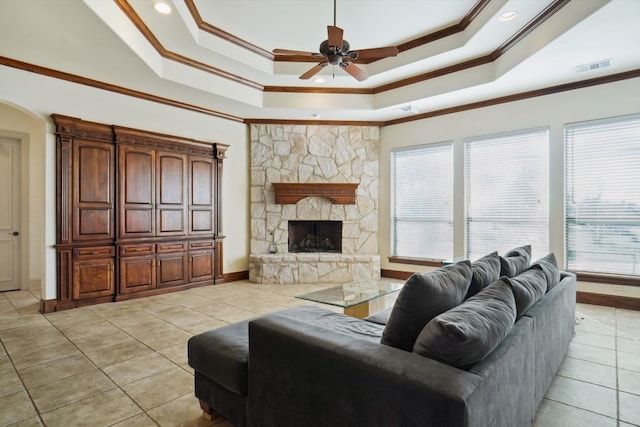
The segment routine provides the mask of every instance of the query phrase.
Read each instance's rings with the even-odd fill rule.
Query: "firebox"
[[[289,235],[288,242],[288,252],[328,252],[341,253],[342,231],[342,221],[288,221],[288,228]]]

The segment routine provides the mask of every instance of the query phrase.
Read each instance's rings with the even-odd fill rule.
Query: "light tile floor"
[[[203,418],[197,400],[193,395],[193,371],[187,364],[186,341],[192,335],[237,321],[292,306],[311,303],[293,297],[322,288],[327,285],[258,285],[243,281],[122,302],[103,304],[44,315],[38,314],[38,293],[27,291],[0,292],[0,425],[31,426],[208,426],[212,423]],[[578,304],[576,333],[565,359],[538,412],[534,426],[608,426],[617,427],[640,426],[640,312],[590,305]],[[215,427],[233,427],[225,421],[218,421]],[[393,304],[393,297],[387,297],[387,306]]]

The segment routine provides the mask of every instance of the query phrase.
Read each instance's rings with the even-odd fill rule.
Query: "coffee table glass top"
[[[322,303],[345,308],[351,307],[400,290],[404,283],[385,281],[357,281],[297,296],[296,298]]]

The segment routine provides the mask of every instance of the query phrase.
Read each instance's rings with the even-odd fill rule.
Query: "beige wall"
[[[223,231],[226,236],[224,250],[224,269],[227,273],[247,270],[249,249],[249,141],[247,125],[242,124],[42,76],[6,67],[0,67],[0,131],[22,135],[28,148],[22,152],[27,173],[28,249],[28,278],[32,280],[42,279],[45,299],[55,298],[55,253],[51,247],[55,242],[55,141],[50,114],[57,113],[104,123],[110,123],[209,141],[229,144],[228,157],[225,161],[223,189],[224,193]],[[564,262],[563,222],[562,218],[563,194],[562,190],[563,172],[562,127],[566,123],[640,112],[640,78],[599,86],[381,128],[380,133],[380,155],[379,244],[382,269],[409,271],[419,270],[414,266],[389,263],[390,233],[390,151],[395,148],[451,140],[455,142],[455,156],[462,157],[462,140],[469,137],[549,125],[551,138],[551,194],[552,216],[550,235],[550,248]],[[457,254],[463,251],[463,211],[457,208],[455,246]],[[611,286],[594,284],[580,285],[592,292],[611,292]],[[639,290],[617,287],[614,294],[634,294]],[[456,170],[456,190],[462,188],[462,171]],[[462,191],[456,191],[455,204],[463,205]]]
[[[51,78],[6,67],[0,68],[0,130],[25,135],[28,142],[27,161],[28,179],[29,223],[31,231],[29,235],[30,249],[28,255],[29,279],[42,279],[43,299],[56,299],[56,272],[54,244],[55,240],[55,145],[54,127],[49,115],[54,113],[76,117],[91,121],[137,128],[207,141],[230,144],[224,164],[223,183],[223,232],[225,236],[223,259],[225,273],[248,270],[248,256],[249,248],[248,225],[249,206],[248,127],[243,124],[214,117]]]
[[[381,256],[381,269],[412,271],[419,270],[413,266],[388,262],[391,247],[390,230],[390,154],[393,149],[452,140],[454,144],[454,155],[456,164],[462,164],[463,142],[465,138],[531,128],[550,127],[550,235],[550,248],[564,266],[564,201],[563,126],[568,123],[624,115],[640,113],[640,78],[550,95],[426,119],[409,123],[381,128],[380,169],[380,222],[379,245]],[[464,178],[462,168],[455,168],[454,173],[454,202],[455,256],[464,254]],[[615,290],[609,285],[580,283],[580,287],[589,291],[638,296],[640,292],[639,288],[617,286]]]
[[[45,127],[43,122],[36,117],[15,107],[0,103],[0,135],[19,140],[21,159],[20,166],[21,176],[20,183],[22,223],[20,228],[21,238],[20,244],[22,289],[28,288],[32,283],[40,284],[42,272],[41,268],[44,254],[44,222],[38,213],[44,212],[44,188],[36,183],[43,182],[44,172],[44,141]]]

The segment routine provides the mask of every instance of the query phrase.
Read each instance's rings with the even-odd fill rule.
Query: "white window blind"
[[[453,257],[453,159],[452,142],[395,151],[391,153],[392,169],[392,255],[402,257],[445,259]]]
[[[536,259],[547,254],[549,249],[549,214],[548,191],[549,185],[548,130],[544,128],[535,130],[470,139],[465,142],[466,258],[475,259],[496,250],[501,254],[512,248],[528,244],[532,245],[532,258]]]
[[[565,125],[566,221],[566,249],[567,269],[577,271],[631,275],[640,275],[640,115],[598,121]]]

